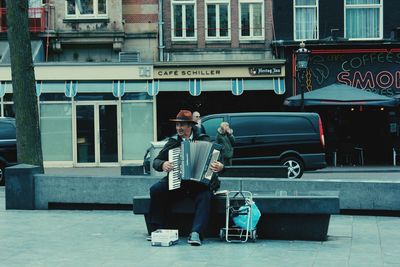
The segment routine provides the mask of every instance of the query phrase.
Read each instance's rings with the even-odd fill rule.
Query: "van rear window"
[[[309,120],[305,118],[293,116],[239,116],[237,117],[231,117],[231,127],[234,131],[235,136],[248,136],[257,135],[278,134],[305,133],[316,132]]]
[[[204,126],[206,134],[210,136],[213,140],[217,133],[217,129],[224,120],[223,121],[223,117],[215,117],[202,122],[203,127]]]

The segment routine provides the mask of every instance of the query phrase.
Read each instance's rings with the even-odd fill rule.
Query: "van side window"
[[[305,118],[293,116],[294,117],[288,116],[283,117],[281,116],[240,116],[236,117],[231,117],[231,126],[235,132],[235,136],[249,136],[258,135],[279,134],[302,133],[314,133],[315,131],[311,123]]]
[[[213,139],[215,138],[217,131],[217,129],[224,120],[223,121],[223,117],[214,117],[216,118],[212,118],[205,121],[202,121],[202,125],[204,126],[206,134],[208,135]]]

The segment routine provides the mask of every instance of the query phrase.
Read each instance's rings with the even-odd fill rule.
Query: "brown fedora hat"
[[[179,122],[190,122],[196,124],[198,123],[194,121],[193,122],[192,112],[188,110],[180,110],[176,117],[176,119],[170,119],[170,121]]]

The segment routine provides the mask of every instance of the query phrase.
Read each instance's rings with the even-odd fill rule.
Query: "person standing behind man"
[[[199,112],[198,111],[194,111],[193,114],[193,121],[196,123],[193,128],[195,132],[196,131],[197,131],[199,135],[204,134],[205,134],[205,129],[203,125],[201,123],[201,116]]]
[[[229,127],[229,123],[225,122],[222,122],[217,130],[216,141],[216,143],[220,144],[223,146],[224,164],[225,166],[229,166],[232,165],[232,157],[233,157],[235,140],[233,134],[233,130]]]

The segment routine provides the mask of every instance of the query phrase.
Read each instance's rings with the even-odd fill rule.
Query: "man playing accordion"
[[[192,225],[191,232],[189,236],[188,243],[195,246],[200,246],[210,215],[210,207],[213,194],[219,187],[218,175],[214,175],[208,186],[201,183],[189,180],[182,180],[179,189],[169,190],[168,175],[150,188],[150,209],[149,213],[150,223],[150,231],[165,228],[169,213],[169,208],[172,201],[180,201],[189,196],[195,202],[195,213]],[[199,136],[198,131],[194,131],[192,127],[196,124],[193,120],[191,111],[185,110],[180,110],[175,119],[169,119],[176,123],[176,128],[177,134],[170,138],[153,162],[153,168],[158,171],[163,171],[168,173],[172,171],[174,167],[174,163],[168,160],[168,154],[169,150],[179,147],[182,141],[187,140],[191,141],[200,140],[208,141],[210,139],[205,135]],[[212,172],[217,173],[223,170],[224,166],[220,161],[214,161],[209,165]]]

